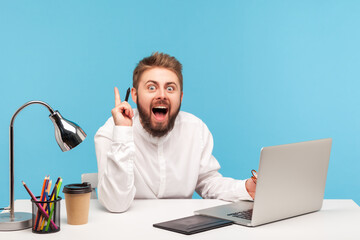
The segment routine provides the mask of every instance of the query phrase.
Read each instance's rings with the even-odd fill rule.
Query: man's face
[[[168,69],[156,67],[145,71],[141,76],[139,82],[138,89],[132,88],[132,99],[137,105],[142,126],[152,135],[156,137],[160,137],[165,135],[173,128],[176,117],[179,112],[181,104],[183,93],[182,93],[179,80],[176,74]]]

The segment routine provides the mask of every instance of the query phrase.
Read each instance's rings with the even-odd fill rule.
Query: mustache
[[[165,100],[158,100],[156,101],[151,104],[152,106],[157,105],[161,105],[170,106],[169,102]]]

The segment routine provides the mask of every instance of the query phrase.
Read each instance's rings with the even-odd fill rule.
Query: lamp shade
[[[63,152],[70,150],[75,147],[79,144],[85,139],[87,135],[86,134],[77,124],[66,119],[62,117],[60,113],[58,111],[54,111],[53,113],[49,115],[49,117],[53,123],[54,124],[55,132],[55,137],[57,142],[59,146]]]

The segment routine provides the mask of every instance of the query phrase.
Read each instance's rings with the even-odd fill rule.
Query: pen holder
[[[41,234],[48,233],[52,233],[60,231],[60,204],[62,199],[63,198],[59,197],[55,200],[49,201],[35,201],[31,198],[32,204],[32,232]],[[40,199],[40,196],[35,198]]]

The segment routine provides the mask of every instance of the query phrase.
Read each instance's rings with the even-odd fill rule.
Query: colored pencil
[[[56,192],[55,196],[53,196],[51,200],[55,199],[56,200],[57,200],[59,191],[61,187],[62,181],[62,179],[60,178],[58,178],[57,183],[56,182],[55,186],[53,190],[53,194],[55,189]],[[54,212],[55,204],[56,203],[53,203],[51,209],[50,216],[49,214],[49,219],[51,219]],[[50,225],[50,221],[48,220],[45,230],[46,231],[48,231]],[[55,188],[56,186],[56,191]]]
[[[62,183],[62,178],[60,178],[59,184],[56,194],[56,200],[58,197],[59,193]]]
[[[49,195],[52,183],[52,180],[50,180],[47,187],[45,194],[46,198],[45,196],[45,201],[50,201]],[[50,204],[45,202],[43,206],[47,213],[50,214]],[[41,223],[40,225],[40,227],[41,225],[40,230],[43,230],[45,223],[45,218],[41,218],[43,219],[39,222]]]
[[[48,185],[48,188],[46,192],[46,201],[49,201],[50,199],[50,194],[49,196],[52,183],[52,181],[51,179]],[[47,205],[49,213],[50,211],[50,207],[48,203]]]
[[[46,184],[47,176],[45,176],[41,192],[40,201],[43,197],[43,196]],[[36,216],[36,220],[34,225],[33,228],[35,230],[38,224],[38,222],[40,217],[40,213],[39,209]]]
[[[57,186],[60,180],[60,178],[59,176],[55,184],[52,192],[51,195],[50,199],[54,198],[52,197],[55,196],[57,190]]]
[[[22,183],[26,190],[29,194],[31,198],[32,198],[34,202],[37,206],[40,211],[45,218],[45,219],[49,219],[49,215],[46,213],[44,209],[30,190],[25,183],[25,182],[22,181]],[[58,229],[57,225],[50,219],[50,222],[53,228]]]
[[[49,183],[50,177],[48,174],[47,179],[45,184],[45,188],[41,195],[43,196],[40,199],[40,201],[46,201],[47,199],[47,197],[46,196]],[[40,213],[38,221],[36,223],[36,230],[39,231],[40,231],[43,220],[43,217]],[[46,203],[40,203],[40,204],[46,211]]]
[[[42,193],[41,192],[41,196],[40,201],[45,201],[45,196],[49,181],[49,178],[51,177],[47,176],[46,179],[45,187]]]

